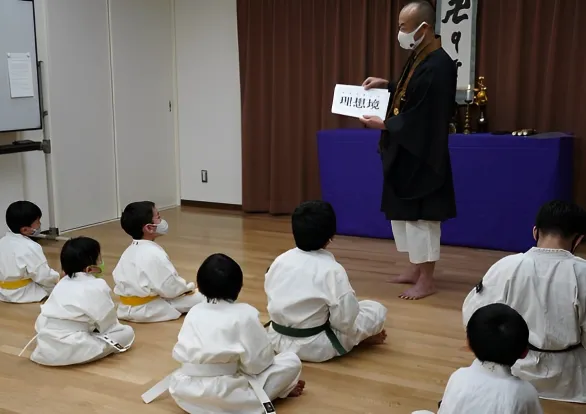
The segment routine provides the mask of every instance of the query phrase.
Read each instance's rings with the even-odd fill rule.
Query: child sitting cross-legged
[[[312,201],[303,203],[297,207],[292,216],[292,228],[295,241],[297,247],[286,252],[275,259],[265,276],[265,289],[268,299],[268,311],[271,319],[269,334],[277,352],[294,351],[303,361],[321,362],[343,355],[359,344],[382,344],[386,338],[384,327],[387,310],[381,303],[370,300],[358,301],[345,269],[327,249],[336,233],[336,215],[331,205],[323,201]]]
[[[41,312],[35,324],[37,345],[30,358],[38,364],[52,366],[61,366],[85,363],[106,357],[111,354],[124,352],[129,349],[134,340],[134,332],[131,326],[120,324],[116,316],[116,307],[111,298],[111,290],[102,277],[104,270],[104,264],[101,258],[100,244],[96,240],[85,237],[78,237],[65,242],[61,252],[61,264],[64,275],[63,279],[58,283],[45,303],[41,307]]]
[[[28,201],[18,201],[11,204],[6,211],[6,222],[10,231],[0,239],[0,301],[12,303],[30,303],[39,302],[48,296],[59,280],[59,274],[49,266],[41,246],[29,237],[40,234],[42,212],[38,206]]]
[[[133,239],[131,245],[125,250],[113,272],[113,277],[115,282],[114,293],[120,297],[120,304],[117,312],[119,319],[134,322],[157,322],[173,320],[178,318],[204,299],[197,290],[193,282],[188,282],[179,275],[165,251],[155,240],[167,234],[169,228],[168,224],[161,216],[154,203],[149,201],[129,203],[121,215],[121,226],[128,235]]]
[[[255,414],[274,412],[272,401],[278,398],[301,396],[305,383],[299,379],[301,371],[301,360],[293,353],[284,353],[276,355],[267,334],[260,321],[258,311],[248,304],[236,302],[243,285],[243,273],[239,265],[231,258],[222,254],[214,254],[203,262],[197,273],[197,282],[200,290],[207,300],[194,306],[187,315],[178,336],[178,341],[173,350],[173,359],[182,364],[180,368],[143,395],[143,399],[147,404],[168,390],[179,406],[189,413],[210,413]]]

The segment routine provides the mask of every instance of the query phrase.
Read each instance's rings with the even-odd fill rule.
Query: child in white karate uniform
[[[30,303],[39,302],[48,296],[59,280],[59,273],[51,269],[44,254],[41,246],[29,237],[39,234],[40,230],[42,213],[39,207],[30,201],[18,201],[11,204],[6,211],[6,223],[10,230],[0,240],[0,301],[14,303]]]
[[[134,340],[134,331],[130,326],[120,324],[116,316],[116,307],[111,298],[111,289],[101,277],[103,273],[103,262],[101,258],[100,245],[96,240],[84,237],[70,239],[64,244],[61,254],[61,265],[65,275],[53,290],[45,304],[41,305],[41,312],[35,324],[37,345],[30,358],[38,364],[52,366],[61,366],[85,363],[99,359],[114,353],[121,353],[129,349]]]
[[[125,232],[133,238],[131,245],[124,251],[113,273],[115,284],[114,292],[120,297],[120,304],[117,312],[119,319],[135,322],[157,322],[178,319],[182,314],[186,313],[196,304],[204,300],[203,296],[197,291],[194,282],[187,283],[177,272],[163,248],[154,241],[159,237],[168,233],[169,226],[166,221],[162,219],[154,203],[147,201],[130,203],[122,213],[121,225]]]
[[[453,373],[449,380],[437,414],[543,414],[536,389],[528,382],[515,377],[510,370],[518,360],[527,357],[529,349],[529,330],[525,321],[518,312],[504,304],[491,304],[477,310],[471,317],[467,326],[468,345],[477,358],[470,367],[460,369]],[[417,411],[412,414],[434,414],[429,411]]]
[[[387,310],[380,302],[369,300],[358,301],[343,266],[337,262],[333,254],[326,250],[336,232],[336,216],[331,204],[321,201],[311,201],[301,204],[295,211],[292,218],[293,234],[297,247],[279,256],[271,265],[265,277],[265,289],[268,299],[268,311],[271,319],[269,335],[277,352],[291,351],[296,353],[303,361],[320,362],[343,355],[359,344],[382,344],[386,338],[384,327]]]
[[[576,204],[560,200],[554,200],[543,205],[537,215],[533,232],[537,245],[524,253],[511,255],[500,260],[491,267],[482,280],[469,294],[463,303],[464,326],[476,309],[491,303],[505,303],[519,312],[527,322],[530,330],[530,351],[527,357],[517,362],[513,368],[513,374],[532,383],[538,391],[541,398],[586,404],[586,260],[574,254],[586,234],[586,211]]]
[[[173,351],[173,359],[182,364],[180,368],[143,395],[143,399],[147,404],[168,390],[179,406],[190,414],[257,414],[274,412],[272,401],[279,398],[300,396],[306,384],[300,380],[301,362],[294,353],[275,354],[267,334],[259,320],[258,310],[247,304],[236,302],[243,284],[243,274],[239,265],[227,255],[215,254],[204,260],[197,274],[197,284],[207,300],[193,307],[186,316]]]

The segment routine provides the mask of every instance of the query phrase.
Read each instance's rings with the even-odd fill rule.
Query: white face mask
[[[166,220],[162,219],[160,223],[156,224],[156,233],[160,235],[164,235],[168,233],[169,227],[169,226]]]
[[[398,40],[400,45],[403,49],[410,50],[416,49],[421,43],[425,37],[425,33],[417,40],[415,40],[415,35],[423,26],[428,24],[426,22],[422,22],[415,30],[410,33],[405,33],[401,31],[398,32]]]
[[[33,232],[30,235],[30,236],[35,237],[40,235],[41,233],[41,232],[40,228],[33,228]]]

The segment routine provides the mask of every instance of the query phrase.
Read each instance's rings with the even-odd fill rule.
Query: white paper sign
[[[476,25],[476,15],[475,11],[477,0],[439,0],[438,5],[439,12],[440,33],[442,40],[442,46],[445,50],[456,62],[458,66],[458,71],[457,90],[464,90],[475,83],[471,77],[473,60],[473,47],[472,40]]]
[[[338,84],[335,87],[332,105],[332,113],[352,117],[359,118],[365,115],[378,116],[384,120],[386,117],[387,108],[389,103],[390,93],[385,89],[375,89],[365,90],[363,86],[345,85]]]
[[[34,97],[34,91],[33,74],[30,53],[7,53],[8,65],[9,84],[12,98]]]

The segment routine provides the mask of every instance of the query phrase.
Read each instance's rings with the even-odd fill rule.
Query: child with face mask
[[[120,324],[116,316],[116,307],[111,298],[111,289],[101,277],[103,273],[103,264],[100,246],[96,240],[85,237],[78,237],[65,242],[61,252],[61,264],[64,276],[54,289],[45,304],[41,305],[41,313],[37,319],[35,326],[38,335],[30,341],[21,353],[21,355],[36,337],[37,345],[30,357],[32,361],[42,365],[55,366],[64,366],[85,363],[99,359],[114,353],[125,352],[134,342],[134,330],[129,326]]]
[[[505,303],[519,312],[527,322],[530,332],[529,354],[513,366],[513,374],[530,382],[538,391],[541,398],[586,404],[586,310],[586,261],[574,254],[586,233],[586,211],[576,204],[560,200],[554,200],[543,205],[537,215],[533,232],[537,246],[524,253],[507,256],[496,263],[490,268],[482,280],[469,294],[463,303],[463,317],[465,325],[477,309],[490,303]]]
[[[162,219],[154,203],[149,201],[130,203],[122,213],[121,225],[125,232],[133,238],[132,242],[122,255],[113,273],[115,284],[114,292],[120,297],[120,303],[117,314],[120,319],[135,322],[158,322],[178,319],[183,313],[187,313],[194,305],[203,301],[203,296],[197,291],[193,282],[188,283],[179,275],[163,248],[154,241],[168,232],[168,223]]]
[[[30,201],[18,201],[11,204],[6,211],[6,221],[9,231],[0,240],[0,301],[12,303],[30,303],[39,302],[48,296],[59,280],[59,273],[51,269],[44,254],[41,246],[29,237],[40,233],[40,221],[42,213],[39,207]]]

